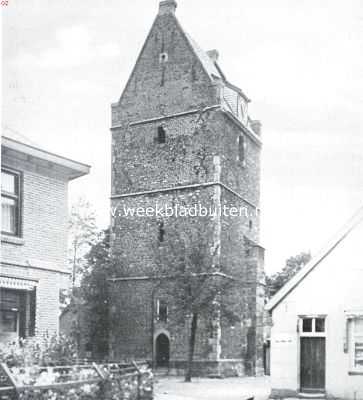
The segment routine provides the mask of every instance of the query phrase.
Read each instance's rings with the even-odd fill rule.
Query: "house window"
[[[166,141],[166,134],[165,129],[161,126],[159,127],[158,128],[158,134],[157,139],[159,144],[164,144]]]
[[[18,319],[20,306],[20,299],[16,291],[11,291],[2,289],[1,293],[0,306],[0,332],[7,334],[13,333],[17,334],[19,327]]]
[[[1,326],[0,332],[5,333],[17,333],[18,329],[18,315],[17,311],[7,310],[0,310],[0,328]]]
[[[20,337],[23,338],[31,336],[34,336],[35,332],[36,297],[36,290],[25,291],[21,290],[3,289],[3,287],[0,292],[0,336],[3,336],[11,341]]]
[[[20,174],[15,172],[6,170],[1,170],[1,184],[2,220],[2,233],[10,235],[19,236],[20,234]]]
[[[363,371],[363,318],[356,318],[351,320],[351,360],[352,369],[356,371]]]
[[[163,322],[167,322],[168,316],[168,306],[166,301],[164,300],[158,300],[157,303],[157,320]]]
[[[299,320],[299,331],[302,336],[325,336],[326,325],[325,322],[325,317],[323,316],[315,316],[317,317],[311,316],[302,316]]]
[[[243,136],[239,136],[238,139],[238,149],[237,160],[245,165],[245,141]]]
[[[324,332],[325,332],[325,319],[323,318],[315,318],[315,332],[319,333]]]
[[[20,302],[20,298],[18,292],[13,290],[9,290],[1,289],[0,308],[0,332],[6,335],[13,334],[17,335],[19,331],[19,320]]]
[[[312,332],[312,325],[313,319],[311,318],[303,318],[302,323],[302,332]]]

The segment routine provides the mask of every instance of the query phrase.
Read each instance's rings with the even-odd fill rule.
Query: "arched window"
[[[158,129],[158,137],[157,137],[159,145],[160,144],[162,144],[166,142],[166,134],[165,129],[161,126],[159,126]]]

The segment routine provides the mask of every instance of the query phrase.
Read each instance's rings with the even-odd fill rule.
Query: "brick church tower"
[[[178,226],[167,217],[152,214],[156,204],[173,207],[177,204],[189,207],[196,205],[218,208],[235,207],[239,210],[233,217],[218,213],[209,217],[198,217],[205,228],[207,248],[213,255],[213,263],[238,282],[231,294],[233,303],[240,307],[240,321],[236,324],[223,322],[223,316],[201,323],[197,334],[194,361],[196,371],[201,374],[252,375],[262,373],[264,285],[263,250],[259,245],[260,152],[261,148],[260,123],[248,116],[248,98],[241,89],[229,82],[218,64],[218,52],[214,50],[204,52],[182,28],[175,15],[177,5],[174,0],[160,1],[158,13],[119,101],[112,105],[112,192],[111,196],[112,222],[111,246],[113,254],[120,262],[120,271],[114,275],[122,279],[111,281],[112,295],[110,310],[112,329],[110,341],[111,357],[127,359],[150,359],[157,366],[167,366],[174,372],[184,367],[187,353],[186,326],[173,322],[173,297],[165,298],[150,275],[157,267],[155,260],[155,249],[162,245],[168,253],[168,238]],[[125,210],[138,207],[140,212],[126,215]]]

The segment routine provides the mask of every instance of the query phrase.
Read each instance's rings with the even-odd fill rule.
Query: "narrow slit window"
[[[159,127],[158,128],[158,134],[157,139],[158,137],[158,143],[160,144],[164,144],[166,141],[166,134],[165,129],[161,126]]]
[[[164,300],[158,300],[157,303],[157,317],[158,321],[165,322],[167,322],[168,318],[168,305],[166,301]]]
[[[244,138],[243,136],[239,136],[238,141],[238,151],[237,160],[240,162],[244,163],[245,161],[245,143]]]
[[[159,227],[158,238],[159,242],[163,242],[164,241],[165,231],[164,227],[164,223],[162,222],[163,221],[159,222]]]
[[[195,66],[193,63],[191,71],[192,78],[192,81],[196,81],[197,79],[197,75]]]

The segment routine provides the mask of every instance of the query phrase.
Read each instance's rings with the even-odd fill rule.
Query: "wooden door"
[[[325,389],[325,337],[301,337],[301,352],[300,375],[301,392],[323,392]]]

